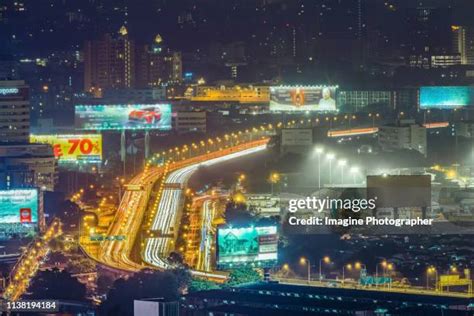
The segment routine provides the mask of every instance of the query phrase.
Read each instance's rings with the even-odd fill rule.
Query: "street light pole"
[[[327,256],[324,257],[319,260],[319,279],[321,282],[323,278],[322,277],[322,262],[324,261],[326,263],[330,263],[330,258]]]
[[[311,264],[310,260],[304,257],[303,257],[301,258],[300,259],[300,264],[304,265],[305,263],[307,266],[307,281],[309,285],[311,278]]]
[[[311,278],[311,264],[309,258],[307,261],[307,269],[308,283],[309,285]]]
[[[321,155],[323,151],[323,148],[319,147],[315,149],[318,156],[318,189],[322,188],[321,187]]]
[[[348,265],[343,265],[342,274],[342,284],[345,284],[345,268],[347,267],[348,270],[352,270],[352,264],[346,264]]]
[[[344,168],[346,164],[346,160],[340,160],[339,163],[338,163],[341,169],[341,185],[345,184],[344,183]]]
[[[356,167],[352,167],[350,170],[351,173],[353,178],[353,183],[355,186],[356,182],[356,173],[358,172],[358,168]]]
[[[329,182],[331,186],[332,184],[332,161],[335,157],[334,154],[330,153],[327,156],[328,161],[329,159]]]

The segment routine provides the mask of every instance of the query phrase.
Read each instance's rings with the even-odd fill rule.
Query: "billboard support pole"
[[[147,159],[149,158],[150,148],[150,137],[149,132],[147,129],[145,132],[145,139],[144,137],[145,145],[145,159]]]
[[[124,128],[121,132],[121,144],[120,153],[121,159],[123,163],[123,172],[125,176],[126,170],[126,134]]]

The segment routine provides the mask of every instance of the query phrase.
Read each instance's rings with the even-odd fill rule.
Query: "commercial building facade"
[[[22,144],[20,145],[0,145],[0,189],[6,190],[24,188],[38,188],[42,191],[54,191],[55,185],[57,181],[57,163],[53,153],[53,149],[50,145],[42,144]]]
[[[392,151],[404,149],[413,150],[417,151],[426,156],[427,152],[427,133],[426,128],[416,124],[414,120],[400,120],[397,124],[381,126],[379,129],[378,138],[379,144],[384,151]]]
[[[194,90],[194,94],[191,98],[191,101],[202,102],[233,102],[245,104],[246,103],[269,103],[270,99],[270,88],[267,86],[256,86],[250,85],[242,86],[238,85],[232,86],[227,86],[222,85],[218,86],[196,86]]]
[[[207,113],[204,111],[179,111],[174,115],[173,120],[173,126],[175,130],[178,134],[193,133],[206,133],[206,127]]]
[[[281,136],[281,143],[280,150],[281,154],[292,153],[303,153],[308,151],[311,147],[313,143],[313,130],[310,128],[303,128],[299,129],[295,128],[288,129],[283,129]]]
[[[453,50],[460,54],[461,64],[466,65],[474,65],[474,28],[469,26],[453,26],[451,27],[453,34]]]
[[[29,88],[24,81],[18,80],[8,80],[4,81],[0,81],[0,143],[26,143],[29,141],[30,123],[30,113]]]
[[[347,110],[351,110],[351,112],[365,111],[369,106],[374,105],[385,105],[388,107],[393,107],[394,101],[394,92],[387,90],[345,90],[343,91],[339,91],[337,98],[337,102],[338,106]]]

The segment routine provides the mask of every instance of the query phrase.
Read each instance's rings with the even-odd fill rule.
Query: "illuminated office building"
[[[0,143],[28,143],[29,139],[30,125],[30,113],[29,88],[24,81],[16,80],[9,80],[5,81],[0,81]]]
[[[129,38],[126,27],[122,27],[117,35],[105,34],[101,39],[86,42],[84,50],[84,85],[85,91],[93,93],[97,97],[102,97],[104,91],[114,89],[140,89],[160,86],[166,84],[171,84],[180,83],[182,79],[182,62],[181,53],[169,50],[162,45],[162,39],[160,35],[156,36],[152,45],[142,45]]]
[[[468,65],[474,65],[474,28],[470,27],[462,26],[452,26],[451,28],[453,35],[453,49],[455,52],[460,54],[461,60],[461,64]]]
[[[123,26],[117,34],[105,34],[99,40],[86,41],[84,48],[84,85],[85,91],[92,92],[107,89],[115,89],[130,88],[134,87],[135,71],[134,57],[135,51],[135,42],[129,39],[127,29]]]
[[[156,87],[165,84],[176,84],[182,82],[182,57],[180,52],[172,51],[164,46],[162,37],[158,34],[156,36],[152,45],[137,46],[136,61],[136,86],[140,88],[151,87]]]
[[[269,86],[255,86],[249,85],[247,86],[197,86],[195,89],[194,94],[191,98],[191,101],[212,102],[226,102],[249,103],[268,103],[270,99]]]

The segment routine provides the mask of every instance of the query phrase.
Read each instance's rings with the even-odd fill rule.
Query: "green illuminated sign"
[[[218,265],[222,266],[245,265],[250,264],[258,266],[266,266],[276,264],[278,253],[278,235],[276,226],[266,226],[264,227],[226,228],[219,228],[217,233],[218,259]]]

